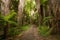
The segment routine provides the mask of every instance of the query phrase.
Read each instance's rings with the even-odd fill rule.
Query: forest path
[[[53,36],[55,37],[51,36],[47,37],[43,37],[38,34],[38,27],[35,25],[30,25],[30,28],[22,34],[22,36],[16,38],[18,39],[14,38],[14,40],[60,40],[60,37],[58,36]]]
[[[39,37],[38,32],[38,27],[37,26],[33,24],[34,25],[30,25],[29,29],[23,32],[21,36],[18,36],[12,39],[13,40],[43,40],[41,39],[43,38]]]
[[[39,40],[38,29],[36,26],[37,25],[31,25],[29,29],[22,35],[24,36],[21,36],[19,40]]]

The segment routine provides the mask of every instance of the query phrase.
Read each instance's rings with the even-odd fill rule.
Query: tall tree
[[[0,1],[0,13],[1,11],[1,0]]]
[[[9,6],[10,0],[1,0],[1,12],[3,16],[4,16],[8,15],[9,11]],[[5,24],[4,31],[4,36],[5,40],[6,40],[8,32],[8,24],[9,23]]]
[[[9,11],[9,6],[10,0],[1,0],[1,7],[2,15],[6,15],[4,16],[8,15]]]
[[[38,12],[39,18],[39,25],[43,24],[42,23],[42,15],[40,6],[41,4],[40,5],[40,0],[35,0],[36,6]]]
[[[18,22],[18,26],[21,26],[22,25],[22,21],[23,13],[24,4],[24,0],[19,0],[18,9],[18,15],[16,16],[18,16],[17,20]]]

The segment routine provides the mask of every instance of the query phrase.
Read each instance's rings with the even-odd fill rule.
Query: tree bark
[[[52,30],[54,33],[57,33],[59,28],[58,26],[58,18],[60,18],[59,16],[59,3],[60,3],[60,1],[59,0],[49,0],[49,4],[48,4],[50,6],[50,10],[52,11],[51,16],[53,14],[52,20],[50,20],[52,26],[51,27],[54,27],[54,29]],[[58,17],[57,17],[58,14]],[[52,7],[51,6],[52,6]],[[54,27],[55,26],[55,27]]]
[[[24,4],[24,0],[19,0],[18,9],[18,15],[16,16],[18,16],[17,20],[18,22],[18,26],[21,26],[22,24],[23,12]]]
[[[9,6],[10,0],[1,0],[1,15],[5,16],[9,14]],[[7,22],[6,25],[4,27],[4,40],[7,40],[8,30],[8,28],[9,26]]]
[[[42,23],[42,15],[40,5],[40,0],[35,0],[36,6],[38,12],[39,18],[39,25],[43,24]]]
[[[6,15],[4,16],[8,15],[9,11],[9,6],[10,0],[0,0],[2,1],[1,5],[1,9],[2,15]]]
[[[1,12],[1,0],[0,1],[0,14]]]

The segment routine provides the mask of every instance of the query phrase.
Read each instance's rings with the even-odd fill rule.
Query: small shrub
[[[49,31],[50,28],[47,26],[40,26],[39,29],[39,33],[43,36],[45,36],[49,34],[45,34]]]

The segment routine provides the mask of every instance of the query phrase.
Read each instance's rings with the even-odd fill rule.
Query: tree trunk
[[[60,2],[59,0],[49,0],[49,4],[48,4],[52,12],[51,15],[53,14],[52,20],[50,20],[52,26],[50,26],[55,28],[52,30],[52,33],[57,33],[58,31],[58,27],[59,29],[58,24],[58,17],[57,16],[59,13],[58,8],[59,10],[59,5],[58,5]],[[51,8],[51,6],[52,6],[52,7]],[[59,16],[59,18],[60,18],[60,17]]]
[[[1,14],[4,16],[8,15],[9,11],[9,6],[10,0],[1,0]],[[8,26],[9,28],[8,22],[4,27],[4,36],[5,40],[7,40],[8,30]]]
[[[17,20],[18,22],[18,26],[21,26],[22,24],[23,13],[24,1],[25,0],[19,0],[18,9],[18,15],[16,16],[18,16]]]
[[[42,15],[40,5],[40,0],[35,0],[36,4],[37,12],[38,10],[39,20],[39,25],[43,24],[42,23]]]
[[[4,16],[8,15],[9,11],[9,6],[10,0],[0,0],[2,1],[1,6],[2,15],[6,15]]]
[[[1,12],[1,0],[0,1],[0,14]]]

